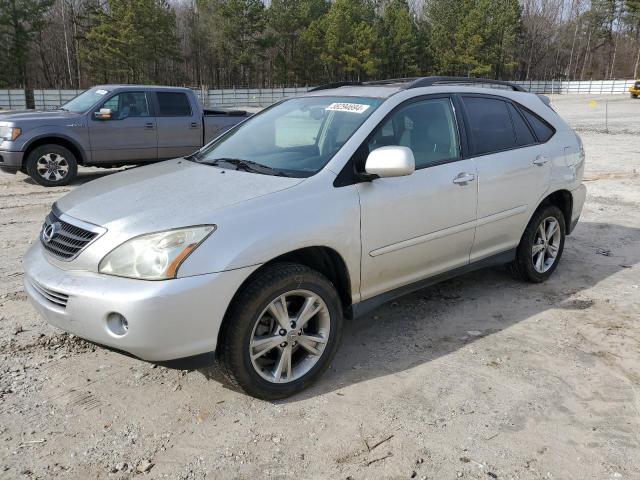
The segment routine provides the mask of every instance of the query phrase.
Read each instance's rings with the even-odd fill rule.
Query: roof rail
[[[308,92],[337,88],[344,86],[358,86],[363,84],[359,81],[343,81],[341,82],[334,82],[325,84],[309,89]]]
[[[514,91],[527,92],[527,90],[516,84],[507,81],[470,77],[431,76],[429,77],[424,77],[413,80],[410,84],[405,87],[405,89],[410,89],[422,87],[434,86],[438,84],[480,84],[499,85],[511,88]]]

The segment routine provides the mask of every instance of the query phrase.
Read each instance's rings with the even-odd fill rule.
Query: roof
[[[109,90],[110,91],[123,88],[131,89],[148,90],[183,90],[190,91],[191,89],[183,87],[164,86],[156,85],[141,85],[119,84],[106,84],[102,85],[95,85],[93,88]]]

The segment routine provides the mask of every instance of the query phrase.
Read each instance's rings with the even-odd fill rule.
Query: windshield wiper
[[[247,172],[287,177],[288,175],[282,171],[260,163],[248,160],[233,158],[219,158],[209,161],[201,161],[201,163],[216,166],[220,165],[221,163],[228,164],[235,166],[237,170],[243,170]]]

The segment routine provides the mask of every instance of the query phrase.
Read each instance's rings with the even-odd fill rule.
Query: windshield
[[[352,135],[381,103],[381,99],[357,97],[305,97],[287,100],[266,110],[244,122],[214,142],[204,147],[193,159],[197,162],[223,165],[231,162],[268,167],[273,172],[296,177],[308,177],[322,169]]]
[[[76,113],[83,113],[87,111],[107,94],[108,90],[96,88],[93,88],[82,93],[60,107],[60,109]]]

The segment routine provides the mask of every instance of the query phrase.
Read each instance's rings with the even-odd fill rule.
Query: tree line
[[[217,87],[228,86],[273,87],[429,75],[479,76],[500,79],[605,79],[637,77],[640,58],[640,0],[183,0],[0,0],[0,79],[0,87],[47,88],[81,88],[100,83],[143,83]]]

